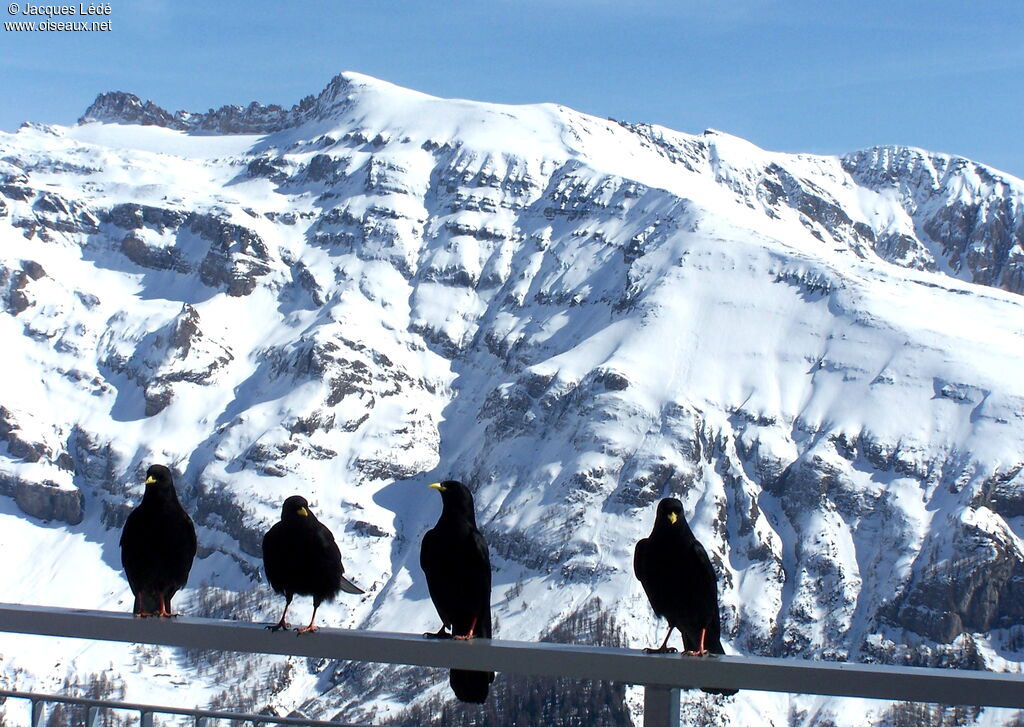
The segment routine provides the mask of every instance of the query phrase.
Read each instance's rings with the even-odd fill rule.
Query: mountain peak
[[[77,123],[84,123],[92,121],[129,124],[152,125],[177,128],[175,117],[161,107],[148,100],[144,101],[134,94],[120,91],[100,93]]]

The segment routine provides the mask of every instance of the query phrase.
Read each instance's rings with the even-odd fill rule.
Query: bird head
[[[146,486],[173,486],[173,480],[171,471],[165,465],[152,465],[147,470],[147,478],[145,482]]]
[[[475,524],[474,500],[471,493],[467,487],[459,481],[451,480],[444,481],[430,484],[429,487],[438,490],[442,498],[444,512],[452,514],[464,514]]]
[[[166,501],[177,500],[177,494],[174,485],[171,471],[165,465],[152,465],[147,469],[143,499],[151,502],[156,501]]]
[[[308,503],[306,499],[297,495],[287,497],[282,506],[282,519],[293,517],[307,518],[311,516]]]
[[[147,470],[145,483],[147,492],[154,490],[174,490],[173,476],[169,468],[163,465],[152,465]]]
[[[656,524],[666,524],[670,526],[675,526],[680,523],[685,527],[687,524],[683,512],[683,506],[680,500],[673,498],[664,498],[659,503],[656,516]]]

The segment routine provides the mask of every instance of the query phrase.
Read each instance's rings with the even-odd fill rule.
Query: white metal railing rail
[[[0,690],[0,698],[27,700],[30,704],[30,727],[45,727],[47,715],[45,709],[46,703],[56,703],[87,708],[85,727],[100,727],[103,710],[138,712],[140,727],[153,727],[153,714],[163,714],[192,717],[195,727],[211,727],[213,720],[228,720],[251,723],[255,725],[294,725],[304,727],[361,727],[337,722],[268,715],[150,705],[116,701],[5,690]]]
[[[22,605],[0,604],[0,631],[7,632],[241,652],[286,655],[421,666],[512,672],[527,675],[603,680],[644,686],[645,690],[644,727],[678,727],[679,688],[713,687],[946,704],[1024,708],[1024,675],[976,671],[735,656],[703,658],[674,654],[650,655],[637,650],[548,643],[536,643],[481,639],[465,641],[423,639],[420,635],[326,628],[300,638],[287,632],[270,632],[261,624],[184,617],[170,620],[134,618],[131,614]]]

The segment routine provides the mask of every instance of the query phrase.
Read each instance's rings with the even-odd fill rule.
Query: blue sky
[[[337,71],[354,70],[435,95],[511,103],[556,102],[603,117],[650,122],[693,133],[714,127],[773,150],[841,153],[876,144],[906,144],[963,155],[1024,178],[1024,2],[972,0],[919,2],[735,0],[446,0],[293,0],[273,2],[167,0],[111,0],[111,32],[83,33],[0,32],[1,129],[12,132],[23,120],[72,123],[100,91],[128,90],[172,110],[196,110],[253,100],[288,105],[320,90]],[[8,15],[5,6],[2,20],[32,20]]]

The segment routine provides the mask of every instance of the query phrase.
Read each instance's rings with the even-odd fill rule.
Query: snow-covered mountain
[[[253,105],[176,115],[126,93],[102,94],[75,127],[27,125],[0,138],[0,322],[6,374],[0,378],[0,601],[128,610],[131,599],[119,565],[118,532],[152,462],[171,465],[183,500],[199,526],[200,556],[180,606],[186,613],[276,620],[281,605],[262,583],[259,543],[287,495],[303,493],[340,540],[348,574],[368,591],[321,611],[328,625],[413,632],[438,627],[418,563],[419,540],[441,509],[430,482],[451,476],[471,484],[494,564],[493,606],[498,637],[531,640],[580,627],[582,613],[612,620],[629,646],[651,645],[662,633],[631,570],[632,545],[649,531],[658,498],[679,496],[720,574],[724,642],[733,653],[1021,670],[1024,656],[1024,181],[964,159],[905,147],[875,148],[840,157],[771,153],[724,133],[683,134],[662,127],[598,119],[555,105],[507,106],[434,98],[349,72],[291,109]],[[190,701],[375,722],[449,695],[443,672],[425,689],[421,671],[63,642],[58,664],[38,639],[2,636],[0,683],[58,689],[69,675],[106,674],[131,701]],[[856,724],[899,721],[890,705],[747,693],[729,699],[693,693],[683,709],[713,724]],[[966,715],[967,723],[1003,724],[1013,715],[991,709]]]

